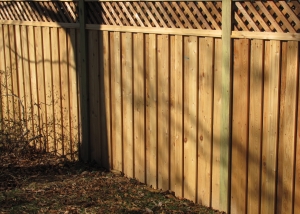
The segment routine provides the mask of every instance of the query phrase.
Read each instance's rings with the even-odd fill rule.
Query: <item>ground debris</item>
[[[127,178],[120,171],[108,171],[95,165],[90,165],[79,162],[72,162],[60,157],[47,153],[37,153],[29,155],[17,155],[10,153],[0,153],[0,214],[9,213],[57,213],[61,214],[90,213],[222,213],[199,205],[194,204],[187,200],[176,198],[174,192],[169,190],[165,191],[152,189],[141,183],[135,179]]]

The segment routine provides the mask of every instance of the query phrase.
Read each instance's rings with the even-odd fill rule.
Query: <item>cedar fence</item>
[[[96,162],[109,169],[116,169],[153,187],[173,190],[177,196],[187,198],[204,205],[230,213],[300,213],[300,70],[299,66],[300,52],[300,3],[296,1],[173,1],[128,1],[72,0],[40,1],[0,0],[0,62],[1,86],[1,118],[19,118],[24,113],[16,97],[20,100],[24,107],[26,115],[31,114],[26,125],[32,130],[31,135],[48,136],[41,142],[36,140],[35,145],[75,159],[78,150],[82,160]]]

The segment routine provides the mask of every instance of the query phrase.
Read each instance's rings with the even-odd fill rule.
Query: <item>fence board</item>
[[[88,38],[88,64],[88,68],[94,72],[89,72],[89,78],[95,81],[90,81],[89,86],[89,100],[90,105],[89,106],[90,128],[90,132],[91,136],[94,136],[90,139],[91,151],[91,159],[97,162],[97,163],[101,163],[101,159],[100,128],[98,124],[100,120],[100,103],[99,73],[99,63],[98,61],[99,57],[98,42],[99,44],[98,37],[98,31],[89,31]]]
[[[107,31],[103,31],[103,39],[102,46],[103,56],[103,67],[104,81],[105,101],[106,125],[107,140],[104,147],[107,152],[106,154],[103,154],[104,160],[104,165],[107,169],[111,169],[112,167],[112,127],[111,106],[111,96],[112,96],[111,92],[110,71],[109,62],[111,58],[110,43],[110,39],[109,34]]]
[[[5,117],[5,113],[4,108],[5,110],[5,104],[4,99],[5,97],[3,96],[5,92],[2,90],[4,90],[2,86],[4,82],[5,78],[2,73],[5,71],[5,63],[3,62],[4,56],[4,48],[5,42],[3,34],[3,25],[0,25],[0,59],[2,59],[1,63],[0,64],[0,70],[1,74],[0,79],[0,91],[1,95],[0,110],[0,116],[1,120]],[[2,124],[0,124],[1,129],[2,128]]]
[[[122,112],[121,99],[122,101],[121,92],[121,74],[120,61],[121,63],[120,54],[121,45],[120,40],[120,32],[113,32],[115,33],[110,33],[111,51],[111,99],[112,131],[112,144],[113,168],[117,170],[122,171],[122,151],[123,147],[122,143]]]
[[[298,58],[298,42],[288,41],[290,42],[284,42],[282,46],[282,59],[281,78],[280,101],[280,116],[278,158],[277,204],[276,210],[282,213],[293,213],[293,203],[292,205],[293,197],[294,181],[295,141],[296,135],[295,131],[297,114],[297,88],[299,75],[297,70]]]
[[[134,132],[134,174],[137,179],[141,182],[145,182],[145,98],[144,96],[145,84],[144,80],[145,76],[144,51],[144,34],[140,33],[133,35],[133,57],[134,61],[133,66],[133,92],[134,90],[133,97],[133,104]]]
[[[262,135],[262,123],[263,91],[263,54],[264,42],[261,40],[253,40],[251,43],[250,68],[250,84],[249,107],[249,136],[248,159],[248,181],[247,204],[247,213],[260,213],[260,189],[261,167],[261,157]]]
[[[41,27],[35,27],[34,31],[35,41],[36,54],[37,83],[37,101],[38,99],[37,105],[39,112],[38,110],[39,113],[37,121],[39,129],[38,134],[43,136],[43,141],[45,136],[47,136],[46,127],[46,113],[45,96],[44,75],[44,68],[43,63],[44,65],[43,54],[43,44]],[[39,144],[40,149],[44,149],[45,145],[41,145],[42,141],[40,139]]]
[[[54,124],[54,134],[55,132],[54,140],[55,144],[54,151],[59,154],[61,154],[62,147],[61,140],[62,131],[61,129],[62,125],[61,112],[61,103],[60,98],[61,100],[60,93],[61,93],[60,86],[60,76],[59,61],[59,57],[58,53],[59,53],[58,29],[52,28],[51,29],[51,37],[50,35],[51,41],[51,50],[52,76],[53,80],[52,81],[53,98],[53,102]]]
[[[171,88],[171,107],[172,105],[171,112],[171,143],[174,152],[173,157],[173,164],[171,168],[171,171],[173,179],[174,186],[171,186],[175,192],[178,197],[183,197],[183,190],[182,186],[183,180],[183,123],[183,36],[175,35],[174,42],[174,63],[172,60],[172,64],[174,64],[174,69],[170,74]]]
[[[248,138],[248,119],[249,93],[248,89],[249,85],[249,40],[247,39],[234,40],[234,52],[233,75],[233,113],[234,111],[232,122],[232,161],[231,194],[231,213],[246,213],[247,175],[247,156]]]
[[[197,191],[198,203],[202,204],[209,207],[211,206],[211,194],[212,156],[212,129],[213,89],[213,73],[214,51],[214,38],[199,38],[199,69],[198,82],[199,86],[198,101],[199,105],[198,110],[198,151],[197,158],[198,171],[197,178],[198,189]]]
[[[37,105],[39,103],[38,100],[38,96],[37,91],[38,93],[37,82],[37,73],[36,62],[36,58],[35,41],[35,31],[34,27],[30,26],[28,28],[28,41],[29,61],[29,67],[31,91],[31,98],[32,118],[33,127],[32,132],[32,137],[38,136],[39,134],[39,109]],[[35,146],[35,141],[34,144]]]
[[[169,160],[170,162],[169,155],[169,139],[170,141],[169,134],[170,130],[169,129],[169,77],[169,58],[170,54],[169,43],[169,35],[157,35],[157,72],[158,74],[157,79],[158,101],[157,99],[158,105],[157,109],[158,113],[157,118],[159,118],[158,123],[157,139],[158,143],[158,157],[157,155],[158,163],[158,188],[165,189],[169,189]]]
[[[124,173],[130,177],[134,177],[134,152],[133,125],[132,127],[133,121],[133,63],[133,51],[132,53],[133,38],[132,33],[122,33],[122,74],[122,92],[123,104],[122,102],[123,108],[123,130],[124,152]]]
[[[75,154],[77,150],[78,134],[79,131],[78,126],[78,117],[79,119],[78,110],[77,88],[78,83],[76,71],[76,30],[74,29],[70,29],[67,33],[67,39],[68,37],[67,43],[68,61],[68,65],[69,77],[68,75],[69,83],[69,89],[70,99],[69,104],[70,102],[69,115],[68,115],[70,122],[70,151],[70,156],[67,156],[74,160],[78,159],[75,155]]]
[[[222,96],[221,92],[222,88],[221,87],[222,77],[221,73],[222,67],[221,59],[222,61],[222,54],[219,50],[221,49],[222,45],[222,39],[215,39],[214,56],[214,66],[213,75],[214,79],[213,86],[213,136],[212,167],[212,185],[211,206],[216,208],[220,210],[220,182],[221,178],[220,176],[220,172],[222,165],[220,157],[221,157],[220,151],[221,144],[220,135],[221,129],[220,131],[221,125],[221,117],[218,115],[221,115],[221,96]]]
[[[155,34],[149,34],[148,38],[148,45],[146,59],[146,119],[146,156],[147,160],[146,165],[146,180],[148,184],[157,189],[157,125],[158,121],[157,116],[157,73],[156,67],[157,63],[157,40]]]
[[[184,132],[183,130],[184,138],[184,190],[184,197],[192,200],[196,200],[196,174],[197,170],[196,166],[197,162],[196,156],[197,148],[197,79],[198,71],[197,66],[198,50],[197,37],[184,37],[184,93],[183,97],[184,111]]]
[[[54,141],[53,137],[54,133],[54,126],[53,119],[54,121],[53,103],[53,90],[52,77],[51,56],[51,49],[50,32],[50,28],[46,27],[42,27],[43,43],[43,55],[44,61],[45,81],[45,91],[46,101],[45,99],[46,107],[46,115],[47,113],[46,121],[47,127],[46,125],[47,133],[47,151],[52,151],[51,146],[53,149],[54,145]]]
[[[275,213],[276,182],[276,164],[277,154],[278,132],[278,123],[279,99],[278,101],[279,93],[279,81],[280,69],[279,65],[280,59],[280,42],[276,41],[265,41],[265,52],[264,75],[264,96],[263,119],[263,136],[262,159],[262,172],[261,195],[261,213]]]

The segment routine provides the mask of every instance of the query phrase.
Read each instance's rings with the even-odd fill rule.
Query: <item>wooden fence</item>
[[[5,1],[0,0],[0,63],[1,81],[6,87],[1,90],[1,118],[21,115],[20,106],[14,106],[15,98],[6,95],[12,93],[18,97],[31,115],[37,115],[38,122],[31,116],[27,126],[37,133],[47,137],[46,150],[74,157],[79,148],[83,160],[93,160],[105,167],[122,171],[126,176],[135,178],[155,188],[172,189],[177,196],[187,198],[201,204],[232,213],[298,213],[300,208],[300,177],[299,160],[300,126],[299,48],[300,34],[300,4],[296,1],[287,2],[257,1],[233,2],[229,1],[169,2],[107,2],[87,0],[81,1]],[[19,109],[11,114],[11,109]],[[20,13],[20,7],[26,8]]]

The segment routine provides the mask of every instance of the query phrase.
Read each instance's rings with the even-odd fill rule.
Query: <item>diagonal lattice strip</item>
[[[259,1],[251,2],[247,1],[245,2],[235,2],[234,15],[235,21],[234,26],[234,30],[243,31],[269,32],[281,32],[300,33],[300,3],[297,1],[292,1],[288,3],[285,1],[277,1],[279,2],[271,1]]]

